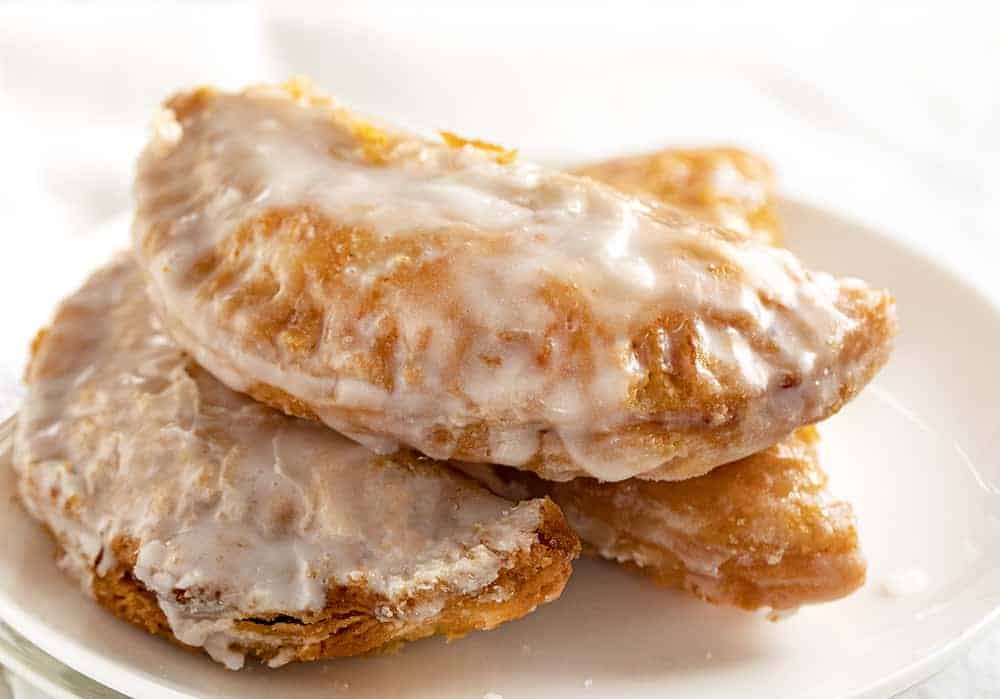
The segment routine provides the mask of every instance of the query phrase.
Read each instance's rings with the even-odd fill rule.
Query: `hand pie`
[[[768,449],[695,478],[677,482],[630,480],[607,484],[588,477],[560,483],[546,481],[516,469],[480,464],[465,464],[462,469],[495,492],[513,500],[550,496],[563,510],[572,528],[583,539],[585,551],[635,568],[662,584],[685,589],[708,601],[752,609],[763,607],[782,610],[843,597],[865,582],[866,564],[860,550],[851,505],[831,498],[826,489],[827,478],[818,465],[815,428],[805,427]]]
[[[624,196],[603,184],[517,162],[514,153],[449,134],[429,140],[362,120],[330,99],[294,83],[281,88],[255,87],[234,95],[203,88],[169,99],[138,166],[133,241],[154,302],[173,338],[225,384],[290,413],[320,420],[382,454],[408,445],[430,456],[511,465],[556,481],[587,475],[603,480],[688,478],[765,448],[800,427],[834,413],[868,381],[888,356],[895,323],[892,298],[859,282],[807,271],[790,253],[702,223],[664,207]]]
[[[677,207],[704,221],[749,235],[761,241],[776,245],[781,244],[780,223],[773,197],[775,185],[773,170],[766,161],[750,153],[735,148],[703,148],[699,149],[666,149],[652,153],[606,160],[577,168],[574,173],[606,183],[624,193],[646,197]]]
[[[477,464],[464,465],[463,469],[499,494],[516,500],[547,494],[559,503],[589,552],[638,569],[661,584],[686,589],[709,601],[747,608],[786,609],[845,596],[864,583],[866,569],[850,505],[830,497],[816,451],[817,434],[814,428],[803,428],[772,447],[697,478],[674,483],[633,480],[603,484],[587,477],[563,483],[550,483],[513,469]],[[728,149],[704,149],[692,151],[667,150],[651,155],[598,163],[578,170],[615,186],[649,194],[705,220],[727,224],[776,242],[780,227],[773,198],[773,183],[767,163],[752,155]],[[739,191],[762,194],[738,198],[705,184],[723,180]],[[737,188],[734,174],[718,175],[735,164],[744,178]]]
[[[437,463],[405,451],[383,458],[315,423],[283,415],[221,385],[165,337],[144,294],[142,279],[132,259],[120,259],[97,273],[61,306],[51,327],[37,339],[28,375],[29,393],[15,433],[15,459],[21,497],[28,510],[49,529],[64,552],[62,563],[111,612],[150,631],[203,650],[230,668],[241,667],[247,654],[276,666],[287,662],[374,652],[432,634],[455,637],[517,618],[560,595],[580,546],[557,507],[546,498],[511,504]]]

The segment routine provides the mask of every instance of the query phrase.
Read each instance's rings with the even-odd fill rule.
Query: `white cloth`
[[[785,192],[865,220],[955,266],[987,292],[1000,297],[996,268],[1000,244],[995,222],[1000,218],[1000,51],[996,15],[954,2],[912,7],[910,3],[837,2],[817,7],[789,1],[778,4],[706,2],[665,9],[617,2],[609,9],[517,2],[489,11],[458,3],[432,11],[425,3],[332,6],[191,4],[144,7],[108,4],[0,6],[0,224],[3,230],[0,279],[5,300],[0,351],[0,414],[14,411],[28,342],[56,303],[118,244],[106,222],[128,206],[132,164],[153,106],[174,88],[205,82],[233,86],[305,73],[352,105],[423,127],[438,127],[518,146],[525,155],[558,163],[671,143],[736,143],[763,153],[776,164]],[[930,698],[995,696],[1000,690],[1000,634],[994,634],[943,673],[907,696]]]

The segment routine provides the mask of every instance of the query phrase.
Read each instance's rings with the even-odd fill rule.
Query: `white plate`
[[[51,544],[13,502],[10,469],[0,466],[0,571],[0,615],[22,635],[59,660],[124,693],[145,698],[206,696],[272,699],[325,696],[474,698],[493,692],[504,697],[724,697],[752,695],[773,697],[888,696],[928,676],[1000,615],[1000,415],[996,408],[1000,385],[995,356],[1000,343],[1000,311],[954,275],[917,254],[858,225],[801,204],[784,205],[791,246],[814,264],[892,288],[897,295],[903,330],[893,360],[871,388],[823,427],[823,456],[835,489],[855,503],[870,564],[870,583],[847,600],[808,609],[778,624],[759,616],[706,605],[681,594],[662,590],[612,565],[581,560],[563,598],[522,620],[450,645],[436,639],[414,643],[395,656],[294,665],[275,671],[254,667],[234,674],[198,655],[186,653],[114,619],[84,597],[53,565]],[[927,576],[927,587],[898,598],[884,593],[882,583],[910,569]]]
[[[0,677],[0,685],[5,679],[10,686],[10,695],[0,694],[5,699],[94,699],[128,699],[122,695],[77,672],[46,653],[4,623],[0,621],[0,659],[5,677]]]

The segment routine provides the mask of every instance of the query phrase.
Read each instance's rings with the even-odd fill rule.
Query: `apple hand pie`
[[[142,277],[132,259],[120,259],[97,273],[61,306],[51,327],[37,338],[28,374],[29,392],[17,424],[14,453],[21,497],[27,509],[47,527],[63,550],[62,565],[111,612],[150,631],[203,650],[230,668],[240,667],[248,655],[277,666],[287,662],[374,652],[432,634],[456,637],[522,616],[560,595],[580,546],[557,506],[546,498],[511,504],[438,463],[404,450],[391,457],[379,456],[319,424],[283,415],[221,385],[171,342],[160,328],[144,292]]]
[[[497,493],[512,500],[549,496],[560,506],[588,552],[635,568],[662,584],[685,589],[706,600],[753,610],[760,607],[783,610],[842,597],[857,589],[865,580],[866,564],[859,547],[851,505],[831,498],[826,489],[827,478],[817,463],[815,428],[806,426],[774,446],[699,477],[677,482],[630,480],[608,484],[586,477],[566,482],[549,482],[513,468],[465,463],[461,469]]]
[[[688,478],[772,445],[796,429],[834,413],[871,378],[888,356],[896,322],[891,296],[859,282],[808,270],[790,253],[694,220],[672,209],[624,196],[604,184],[519,162],[514,152],[449,134],[427,139],[368,122],[299,82],[229,94],[204,87],[169,99],[138,165],[133,242],[153,299],[171,336],[225,384],[293,414],[317,419],[384,455],[406,445],[433,457],[505,464],[557,481],[585,475],[603,480]]]

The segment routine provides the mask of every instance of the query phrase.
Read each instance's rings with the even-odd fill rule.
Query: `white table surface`
[[[0,5],[0,221],[5,249],[0,258],[3,323],[0,340],[0,416],[16,410],[27,343],[61,296],[75,286],[109,249],[100,225],[128,207],[131,169],[153,106],[174,88],[209,82],[231,87],[305,73],[352,105],[421,126],[438,127],[518,146],[526,156],[558,163],[669,144],[734,143],[758,151],[775,162],[785,194],[831,207],[877,226],[959,269],[985,291],[1000,300],[1000,28],[1000,14],[971,3],[827,3],[820,5],[716,2],[664,9],[617,1],[612,9],[509,1],[501,12],[421,3],[312,8],[300,3],[266,3],[256,8],[218,3],[169,5],[151,9],[106,3]],[[995,631],[942,673],[904,695],[909,699],[978,698],[1000,696],[1000,631]]]

